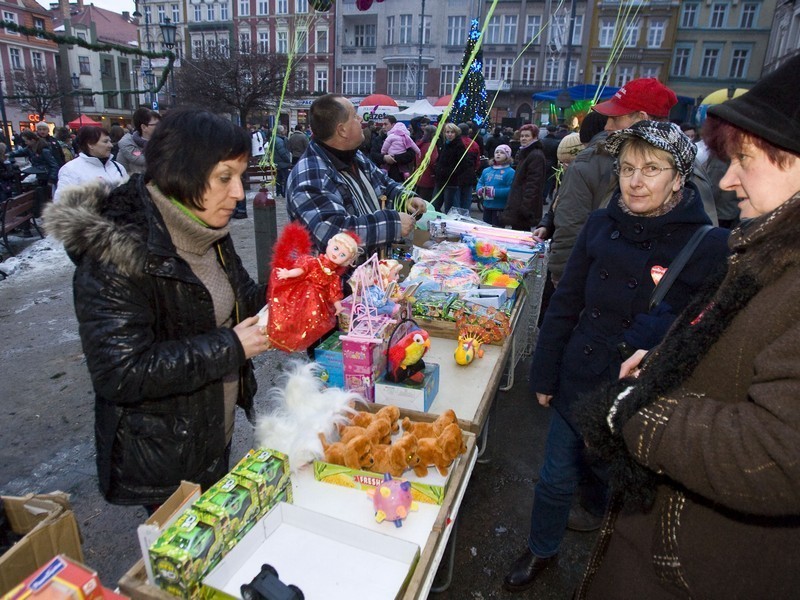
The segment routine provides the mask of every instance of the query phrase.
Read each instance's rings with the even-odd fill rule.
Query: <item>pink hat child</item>
[[[512,150],[508,145],[504,144],[500,144],[495,148],[494,161],[495,165],[503,165],[507,164],[511,162],[512,154]]]

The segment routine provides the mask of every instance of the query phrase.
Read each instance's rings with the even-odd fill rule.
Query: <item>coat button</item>
[[[644,228],[642,224],[637,223],[634,227],[634,232],[637,234],[641,234],[644,230]]]
[[[628,319],[623,319],[621,323],[622,327],[626,329],[630,328],[631,324],[631,321]]]
[[[593,348],[589,345],[588,344],[584,346],[583,350],[584,354],[588,356],[589,355],[593,352]]]
[[[607,270],[603,269],[601,269],[599,273],[600,279],[602,280],[606,280],[609,276],[609,274]]]
[[[651,250],[652,246],[652,242],[648,240],[648,241],[641,242],[640,247],[644,250],[648,251]]]
[[[599,309],[595,307],[591,311],[591,317],[597,319],[595,318],[599,318],[601,313]]]
[[[630,289],[634,289],[638,286],[638,282],[636,278],[630,278],[627,283],[627,285]]]
[[[617,230],[616,230],[612,232],[610,236],[612,240],[615,240],[619,238],[620,234],[621,233]]]

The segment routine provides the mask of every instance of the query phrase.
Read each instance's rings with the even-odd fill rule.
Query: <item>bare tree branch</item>
[[[6,97],[10,100],[17,100],[22,108],[36,113],[43,121],[47,114],[57,111],[61,105],[61,98],[64,94],[56,70],[52,68],[38,69],[28,66],[22,71],[15,71],[13,76],[14,94]]]

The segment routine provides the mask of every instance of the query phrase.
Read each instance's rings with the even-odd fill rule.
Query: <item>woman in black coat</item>
[[[642,121],[609,136],[605,147],[617,160],[619,187],[606,208],[593,212],[582,230],[545,316],[532,361],[530,380],[540,406],[553,406],[542,469],[535,490],[527,547],[505,579],[505,587],[515,592],[529,588],[543,569],[553,564],[567,525],[574,490],[586,474],[584,438],[576,418],[578,401],[618,378],[622,362],[636,351],[653,348],[707,277],[723,265],[727,254],[727,230],[711,227],[661,302],[649,309],[652,291],[695,232],[710,222],[695,187],[683,185],[692,172],[696,148],[675,124]],[[595,506],[583,507],[597,515],[603,515],[605,490],[603,484],[595,486]],[[604,482],[603,465],[594,465],[597,481]]]
[[[447,213],[451,207],[459,208],[471,205],[472,184],[475,179],[474,165],[472,157],[468,154],[465,146],[461,138],[461,129],[455,123],[447,123],[443,130],[443,142],[438,150],[438,157],[435,167],[435,177],[436,189],[434,207],[443,206],[443,212]]]
[[[501,224],[511,226],[514,230],[531,231],[542,219],[544,188],[547,177],[546,162],[541,143],[538,139],[539,128],[535,125],[527,124],[520,127],[520,141],[521,145],[516,157],[515,175],[506,206],[501,217]]]
[[[94,183],[64,191],[59,203],[51,206],[44,217],[49,234],[62,241],[75,264],[74,299],[82,345],[96,394],[96,438],[99,485],[107,501],[119,504],[140,504],[151,508],[167,499],[184,479],[209,487],[227,472],[236,404],[251,417],[256,384],[250,359],[267,349],[267,337],[258,329],[255,314],[265,303],[265,292],[244,270],[229,235],[228,222],[243,191],[240,177],[247,167],[251,145],[248,133],[229,121],[202,109],[174,110],[162,119],[146,148],[147,172],[110,192]]]

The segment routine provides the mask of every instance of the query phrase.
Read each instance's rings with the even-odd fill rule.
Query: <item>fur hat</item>
[[[500,144],[495,148],[495,152],[501,152],[506,156],[506,160],[510,160],[512,156],[512,151],[510,147],[508,145],[504,144]]]
[[[563,163],[569,163],[574,160],[577,154],[584,149],[585,145],[581,142],[579,133],[574,132],[567,135],[561,140],[557,149],[557,159]]]
[[[611,99],[596,105],[592,108],[601,114],[611,117],[621,116],[641,111],[647,113],[650,117],[663,118],[668,117],[670,110],[678,101],[676,94],[670,89],[654,78],[642,78],[632,80],[619,89]]]
[[[709,108],[707,114],[720,118],[778,147],[796,153],[800,153],[800,104],[795,95],[800,83],[800,55],[785,61],[781,66],[758,81],[751,90],[740,96]]]
[[[605,148],[615,159],[619,158],[622,145],[626,140],[636,137],[643,139],[649,144],[672,155],[675,162],[678,173],[684,177],[689,176],[693,171],[697,148],[681,130],[679,126],[673,123],[642,120],[634,124],[630,128],[611,133],[606,140]]]

